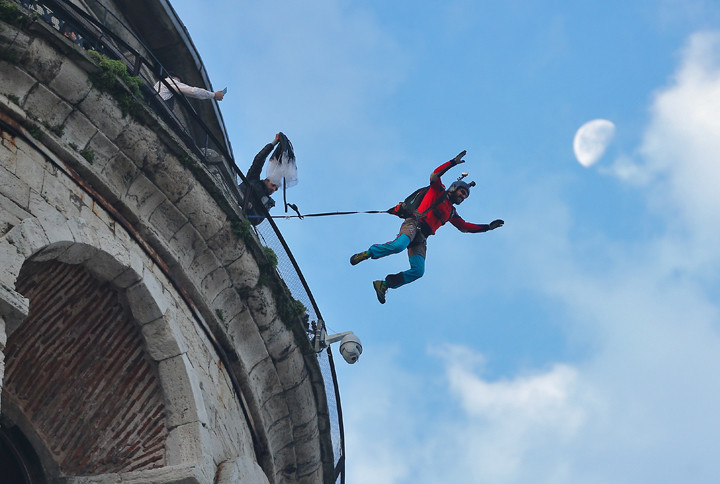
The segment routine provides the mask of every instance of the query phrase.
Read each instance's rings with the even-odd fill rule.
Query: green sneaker
[[[386,294],[388,287],[384,280],[377,280],[372,282],[379,302],[382,304],[384,304],[386,300]]]
[[[351,266],[352,265],[356,265],[360,262],[361,262],[370,258],[370,255],[368,251],[364,251],[353,255],[350,259]]]

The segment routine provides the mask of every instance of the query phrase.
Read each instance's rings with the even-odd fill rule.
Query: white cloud
[[[647,130],[641,150],[650,170],[667,176],[667,184],[671,203],[677,204],[682,214],[695,224],[712,224],[720,229],[720,172],[720,115],[720,33],[703,33],[692,36],[685,52],[683,64],[676,75],[674,85],[658,93],[652,108],[652,121]]]
[[[627,183],[640,186],[645,185],[649,182],[652,177],[644,167],[638,165],[633,158],[625,154],[620,154],[615,160],[610,168],[601,168],[600,173],[612,175]]]
[[[456,347],[445,348],[446,356],[447,374],[451,389],[459,398],[466,413],[471,416],[492,419],[506,420],[514,423],[545,422],[560,420],[571,430],[579,425],[581,418],[568,418],[569,411],[565,406],[569,391],[577,376],[573,369],[564,365],[558,365],[547,373],[522,377],[509,381],[486,382],[477,376],[466,363],[474,358],[468,348]]]
[[[522,477],[530,454],[537,451],[537,447],[553,443],[554,447],[567,445],[584,425],[587,411],[584,407],[583,396],[579,394],[577,370],[570,366],[558,364],[545,371],[498,381],[487,381],[468,364],[474,359],[473,352],[467,348],[455,346],[445,348],[445,369],[451,392],[459,401],[463,410],[462,425],[465,429],[465,438],[454,443],[454,451],[465,456],[466,460],[458,466],[460,470],[458,477],[474,475],[475,482],[515,482]]]
[[[585,415],[578,386],[576,370],[566,365],[558,365],[546,371],[497,382],[485,381],[473,366],[482,356],[465,347],[447,346],[431,352],[444,362],[445,378],[419,377],[402,371],[392,355],[381,350],[372,360],[365,360],[361,384],[353,386],[344,401],[352,420],[346,422],[350,458],[348,480],[354,482],[392,483],[409,482],[417,483],[454,482],[521,482],[529,454],[552,441],[565,446],[583,425]],[[438,413],[426,414],[427,403],[441,395],[448,408]]]
[[[693,34],[684,52],[682,64],[675,75],[671,85],[658,91],[651,107],[651,119],[638,152],[645,164],[631,164],[627,158],[618,159],[614,168],[616,175],[622,179],[648,182],[650,179],[655,185],[655,202],[661,210],[670,210],[672,215],[677,216],[679,224],[713,237],[720,233],[720,165],[720,115],[720,32]]]

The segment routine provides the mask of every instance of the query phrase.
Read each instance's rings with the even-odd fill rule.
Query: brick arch
[[[37,434],[33,441],[44,438],[42,456],[51,456],[61,474],[76,475],[150,470],[157,467],[193,464],[202,456],[200,428],[186,423],[206,420],[202,400],[186,356],[180,332],[166,316],[167,306],[160,283],[142,262],[143,256],[131,252],[118,240],[99,233],[82,220],[69,220],[74,240],[52,239],[57,230],[45,230],[43,220],[25,219],[9,239],[24,260],[20,270],[15,264],[18,291],[30,300],[30,315],[22,325],[10,335],[6,349],[6,375],[3,384],[3,411],[11,404],[15,419]],[[53,369],[67,366],[78,370],[79,390],[89,395],[90,405],[51,379],[43,380],[42,392],[34,379],[37,375],[47,376]],[[48,313],[35,311],[33,300],[47,301],[53,290],[74,301],[71,305],[61,303]],[[125,376],[118,385],[101,384],[101,373],[92,370],[99,363],[108,373]],[[68,316],[61,325],[46,324],[57,313]],[[65,357],[69,347],[79,350],[77,360]],[[45,365],[39,365],[38,355],[53,355]],[[106,453],[92,450],[95,444],[110,447]],[[78,381],[65,374],[57,381]],[[46,411],[53,408],[58,412],[50,418]],[[108,440],[118,439],[117,445],[107,446]],[[69,338],[56,338],[64,329]],[[54,346],[48,351],[40,345],[49,343]],[[113,322],[108,325],[100,324],[106,317]],[[157,370],[162,364],[171,371]],[[66,423],[78,420],[75,427]],[[97,316],[80,319],[89,314]]]
[[[24,265],[17,283],[17,290],[31,301],[28,319],[9,337],[6,349],[6,373],[3,387],[5,404],[11,404],[22,420],[31,426],[36,438],[40,440],[63,475],[92,475],[150,469],[165,466],[165,445],[168,433],[164,400],[156,366],[145,355],[142,336],[120,294],[109,283],[97,281],[82,265],[71,265],[54,261],[30,262]]]

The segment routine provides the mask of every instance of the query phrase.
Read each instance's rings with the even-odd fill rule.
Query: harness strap
[[[424,217],[428,212],[433,211],[435,210],[438,205],[444,201],[447,197],[447,191],[444,191],[442,195],[429,207],[425,210],[422,212],[416,212],[416,217],[419,216],[420,218],[424,218]],[[437,211],[436,214],[437,216]],[[442,217],[437,217],[440,218]]]
[[[430,227],[425,221],[426,214],[431,211],[435,214],[437,218],[443,222],[443,224],[447,222],[447,220],[443,220],[442,215],[437,208],[448,197],[447,191],[444,191],[442,195],[425,210],[422,212],[416,212],[415,218],[419,221],[421,227],[428,227],[422,232],[428,231],[428,233],[423,235],[427,236],[426,237],[430,235],[429,231]],[[450,218],[452,218],[452,209],[451,211]]]

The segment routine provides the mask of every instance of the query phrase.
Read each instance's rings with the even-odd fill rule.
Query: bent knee
[[[400,252],[406,249],[409,245],[411,241],[408,235],[404,234],[401,234],[392,242],[391,246],[392,245],[396,248],[397,252]]]

